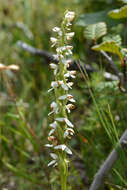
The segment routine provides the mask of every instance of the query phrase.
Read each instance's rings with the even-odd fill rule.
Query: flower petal
[[[66,118],[64,119],[66,124],[70,127],[73,128],[75,126]]]
[[[51,160],[53,161],[49,162],[48,167],[56,163],[56,160]]]
[[[53,145],[51,144],[45,144],[45,147],[53,147]]]
[[[54,153],[50,153],[50,156],[55,160],[59,157]]]

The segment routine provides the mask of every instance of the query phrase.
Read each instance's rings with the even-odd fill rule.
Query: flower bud
[[[75,12],[69,11],[65,14],[65,18],[68,22],[72,22],[74,20],[75,16]]]

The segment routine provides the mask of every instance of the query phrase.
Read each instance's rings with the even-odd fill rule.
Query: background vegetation
[[[49,119],[47,116],[49,112],[49,106],[53,97],[46,92],[50,87],[50,83],[53,78],[52,72],[49,68],[49,62],[42,56],[34,55],[24,50],[18,46],[18,41],[24,42],[34,47],[50,53],[54,51],[50,47],[49,39],[52,35],[52,27],[59,26],[63,16],[65,9],[75,11],[77,16],[72,28],[76,35],[72,43],[74,47],[74,59],[80,60],[82,66],[87,65],[89,79],[85,80],[84,74],[77,70],[77,76],[72,93],[76,100],[76,107],[72,114],[71,119],[75,125],[75,136],[72,140],[70,145],[73,150],[73,154],[70,165],[70,174],[68,180],[68,190],[87,190],[93,179],[95,174],[108,155],[114,147],[119,138],[126,128],[127,122],[127,94],[121,92],[118,86],[119,80],[114,80],[113,76],[116,77],[116,74],[110,66],[108,61],[100,52],[96,52],[90,48],[97,43],[89,37],[85,32],[89,24],[95,24],[99,22],[105,22],[107,26],[107,32],[110,36],[115,36],[113,40],[116,41],[116,36],[120,34],[122,43],[120,41],[120,37],[118,36],[118,41],[122,46],[126,48],[127,41],[126,18],[116,20],[108,16],[108,11],[124,6],[127,0],[70,0],[68,1],[62,0],[0,0],[0,62],[6,65],[15,64],[19,66],[20,70],[16,72],[8,70],[4,71],[0,71],[0,189],[17,190],[25,190],[29,188],[29,190],[54,190],[59,189],[59,177],[57,169],[48,168],[47,164],[50,160],[48,150],[43,146],[47,143],[48,127]],[[114,167],[106,179],[103,189],[127,189],[127,180],[126,153],[122,152]],[[121,65],[119,57],[110,53],[111,56],[119,72],[121,72]],[[105,77],[106,72],[110,73],[110,78]],[[102,36],[99,37],[98,43],[102,43]]]

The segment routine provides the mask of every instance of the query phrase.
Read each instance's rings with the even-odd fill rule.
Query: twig
[[[119,71],[115,65],[112,59],[106,52],[102,51],[100,51],[103,56],[107,59],[110,65],[110,66],[114,72],[115,75],[120,79],[121,79],[121,75]]]
[[[119,158],[119,154],[117,150],[121,148],[123,149],[127,147],[127,130],[125,130],[125,131],[120,139],[120,141],[116,146],[116,148],[114,148],[105,161],[96,174],[94,178],[93,182],[90,187],[89,190],[98,190],[100,187],[104,182],[105,177],[106,177],[111,169],[112,169],[113,165],[118,158]],[[123,146],[120,146],[121,145]]]
[[[58,59],[55,58],[51,53],[47,52],[47,51],[32,47],[32,46],[27,44],[27,43],[20,41],[18,41],[17,44],[18,47],[34,55],[39,56],[45,58],[48,62],[52,62],[57,63],[59,62]],[[89,65],[84,63],[84,67],[88,74],[89,73],[97,71]],[[70,65],[70,69],[73,69],[78,70],[78,68],[75,60],[72,60],[71,64]]]

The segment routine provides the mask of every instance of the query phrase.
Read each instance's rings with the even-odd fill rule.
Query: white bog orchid
[[[69,11],[65,14],[65,18],[68,22],[72,22],[74,20],[75,16],[75,12],[71,11]]]
[[[73,137],[74,131],[72,128],[67,128],[65,132],[64,133],[64,138],[69,137],[67,138],[71,138],[72,135]]]
[[[74,36],[74,32],[71,32],[71,28],[70,27],[75,16],[75,13],[71,11],[66,11],[63,21],[60,28],[56,26],[51,30],[55,33],[56,37],[51,37],[50,40],[52,44],[53,45],[51,46],[56,48],[56,54],[53,55],[53,59],[55,63],[51,63],[50,67],[53,71],[55,80],[51,82],[51,88],[47,91],[49,92],[53,91],[55,95],[55,97],[54,101],[50,104],[51,111],[48,115],[50,116],[52,113],[53,122],[49,124],[50,129],[48,135],[49,144],[44,145],[54,151],[50,154],[50,155],[52,159],[48,164],[48,166],[52,166],[54,167],[62,163],[62,167],[60,166],[61,173],[64,171],[66,174],[65,169],[68,168],[68,162],[66,158],[66,154],[72,154],[72,152],[68,147],[67,143],[69,138],[70,140],[74,133],[74,129],[73,131],[74,126],[68,118],[68,112],[69,114],[73,108],[74,110],[74,106],[72,103],[76,102],[71,94],[69,94],[69,90],[72,89],[73,84],[74,83],[70,81],[70,78],[75,78],[76,72],[77,71],[71,70],[73,71],[69,70],[68,69],[73,60],[72,55],[73,46],[72,46],[68,43],[72,38]],[[56,62],[57,62],[59,63],[57,65]],[[65,175],[64,173],[63,176]]]
[[[56,118],[56,122],[57,121],[64,123],[68,126],[72,128],[75,126],[66,118]]]
[[[54,149],[65,151],[67,154],[72,154],[72,151],[64,144],[60,144],[62,145],[55,146]]]

